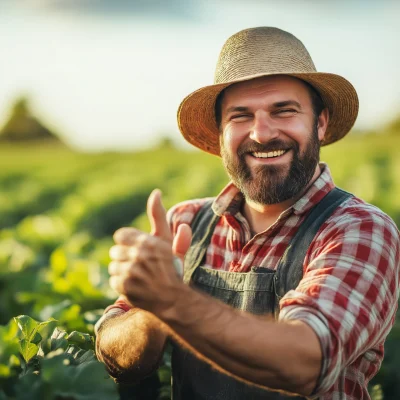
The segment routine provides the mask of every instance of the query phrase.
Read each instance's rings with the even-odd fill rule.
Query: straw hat
[[[346,135],[355,122],[358,112],[358,97],[354,88],[345,78],[334,74],[317,72],[313,62],[305,46],[293,35],[280,29],[268,27],[258,27],[240,31],[229,38],[224,45],[220,54],[216,69],[214,85],[204,87],[188,95],[181,103],[178,110],[178,125],[181,132],[188,142],[205,151],[220,156],[219,139],[219,132],[216,122],[214,109],[217,96],[225,88],[235,83],[252,79],[263,76],[278,75],[284,74],[298,78],[307,82],[317,90],[329,111],[330,117],[329,124],[322,145],[326,145],[334,142]]]

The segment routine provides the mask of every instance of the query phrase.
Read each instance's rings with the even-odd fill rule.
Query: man
[[[150,235],[131,228],[120,229],[114,236],[116,244],[111,250],[110,284],[121,296],[98,324],[97,354],[120,381],[140,380],[156,368],[168,338],[173,342],[172,366],[174,399],[288,399],[294,394],[304,397],[326,399],[368,399],[367,384],[380,368],[385,340],[393,323],[397,307],[399,272],[399,233],[393,221],[380,210],[334,187],[328,167],[319,162],[319,147],[336,141],[350,131],[358,112],[357,94],[351,84],[340,76],[317,72],[305,46],[292,35],[279,29],[262,27],[245,30],[232,36],[224,45],[218,62],[214,84],[190,94],[182,103],[178,112],[178,123],[184,138],[201,149],[220,156],[232,182],[211,202],[206,199],[185,202],[174,207],[166,217],[158,190],[149,197],[148,212],[152,227]],[[184,262],[183,282],[178,272]]]

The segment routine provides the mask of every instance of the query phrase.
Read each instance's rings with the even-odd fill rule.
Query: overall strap
[[[192,234],[193,232],[191,246],[185,256],[184,269],[184,282],[189,284],[193,274],[196,269],[202,262],[205,257],[205,255],[216,225],[220,217],[212,211],[212,204],[214,200],[213,198],[206,201],[205,203],[197,213],[191,224]]]
[[[311,210],[302,223],[286,249],[286,250],[279,262],[276,271],[274,279],[276,300],[275,305],[275,316],[277,317],[279,313],[279,300],[290,290],[294,290],[300,282],[303,276],[303,264],[308,249],[315,236],[324,222],[331,216],[336,208],[353,195],[343,190],[335,187],[315,206]]]

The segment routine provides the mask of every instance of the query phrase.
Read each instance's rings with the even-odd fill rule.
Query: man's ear
[[[318,125],[317,123],[318,135],[319,141],[322,141],[324,139],[327,128],[329,121],[329,113],[328,108],[324,108],[326,109],[323,109],[318,118]]]

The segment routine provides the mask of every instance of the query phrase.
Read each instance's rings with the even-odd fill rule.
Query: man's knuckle
[[[137,234],[138,230],[136,228],[128,227],[124,227],[119,229],[114,233],[113,238],[116,243],[121,244],[131,244]]]
[[[122,288],[121,285],[121,281],[119,277],[117,276],[111,276],[109,280],[110,287],[114,289],[116,291],[121,294],[123,294]]]
[[[148,251],[153,252],[157,249],[157,242],[154,240],[150,240],[155,238],[151,238],[147,241],[146,245],[148,246],[146,246]]]
[[[119,245],[115,245],[111,247],[109,251],[109,257],[114,260],[115,259],[117,259],[119,254],[120,254],[120,247]]]
[[[134,278],[137,267],[137,263],[133,261],[130,261],[125,263],[125,271],[126,275],[130,278]]]
[[[115,232],[113,236],[114,241],[117,242],[123,237],[124,237],[126,229],[127,228],[120,228],[116,231]]]
[[[137,260],[138,250],[137,246],[130,246],[127,250],[127,258],[131,261]]]
[[[111,261],[108,266],[108,272],[110,275],[114,275],[118,273],[118,262],[114,261]]]
[[[134,254],[132,251],[132,255],[130,258],[131,262],[132,260],[132,265],[135,263],[139,263],[143,262],[143,255],[144,251],[143,248],[135,248]]]

